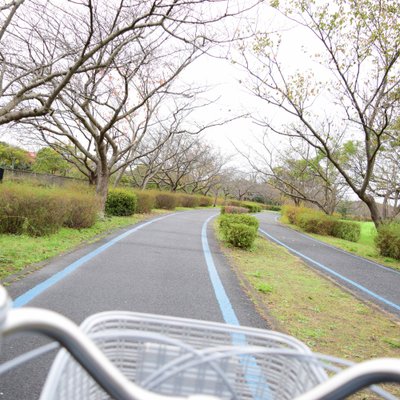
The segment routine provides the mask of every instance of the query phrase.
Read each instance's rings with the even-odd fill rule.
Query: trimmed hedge
[[[222,206],[221,209],[221,213],[224,214],[241,214],[248,213],[249,211],[248,209],[244,207],[230,206]]]
[[[336,221],[333,217],[328,216],[322,213],[316,211],[316,212],[311,211],[307,213],[301,213],[296,216],[297,224],[299,226],[307,232],[312,233],[323,235],[331,235],[333,231]]]
[[[227,226],[232,223],[243,223],[249,226],[251,226],[257,230],[258,230],[259,226],[259,221],[254,217],[250,215],[246,214],[221,214],[218,220],[218,223],[221,229],[224,230],[226,226]]]
[[[227,206],[242,207],[242,202],[237,200],[229,200],[225,202],[224,205]]]
[[[156,208],[160,209],[173,210],[175,209],[178,204],[177,196],[171,193],[164,192],[162,193],[157,193],[155,196],[156,204]]]
[[[383,223],[378,229],[378,233],[376,239],[376,244],[378,248],[381,255],[384,256],[389,257],[400,260],[400,222]]]
[[[315,211],[304,207],[299,207],[287,205],[286,205],[282,207],[282,212],[287,218],[289,222],[289,223],[297,225],[298,223],[298,217],[302,214],[307,212],[308,211]]]
[[[0,195],[0,233],[17,234],[17,235],[26,233],[31,236],[41,236],[57,232],[62,226],[65,216],[66,210],[63,198],[56,193],[46,189],[20,186],[11,187],[3,186]]]
[[[213,205],[214,203],[214,201],[212,197],[206,196],[199,196],[198,199],[200,208],[201,207],[209,207]]]
[[[94,195],[78,193],[68,195],[65,200],[67,204],[67,211],[63,225],[67,227],[77,229],[88,228],[94,225],[97,219],[98,214],[100,209],[100,204],[98,200]]]
[[[252,227],[243,223],[231,223],[228,227],[226,234],[226,238],[228,242],[234,246],[239,248],[248,249],[252,246],[257,235],[257,231]]]
[[[361,227],[359,223],[350,221],[344,221],[336,220],[331,233],[333,237],[334,236],[348,241],[357,242],[360,238],[361,231]]]
[[[259,224],[258,220],[254,217],[246,214],[221,214],[218,219],[218,226],[221,233],[223,235],[227,242],[231,243],[233,246],[242,248],[247,249],[251,247],[257,235],[257,231]]]
[[[282,210],[282,206],[276,205],[265,205],[262,207],[266,210],[273,211],[280,211]]]
[[[322,235],[329,235],[353,242],[357,242],[360,238],[361,228],[360,224],[356,222],[339,220],[336,216],[329,216],[320,211],[304,207],[284,206],[282,209],[283,214],[286,216],[289,222],[300,227],[305,231],[310,233],[314,233]]]
[[[256,203],[252,203],[248,202],[250,203],[242,203],[242,206],[248,209],[250,213],[257,213],[262,211],[262,206]]]
[[[109,191],[105,205],[105,210],[106,214],[114,216],[129,216],[135,213],[137,201],[136,195],[131,191],[124,190],[120,189],[115,189]]]
[[[11,234],[27,234],[31,236],[43,236],[55,233],[63,226],[74,228],[81,228],[88,227],[94,224],[96,220],[99,208],[99,204],[94,195],[75,192],[67,192],[66,190],[50,188],[43,188],[25,185],[9,185],[3,184],[0,194],[0,233]]]
[[[178,194],[178,201],[180,206],[190,208],[194,208],[199,206],[199,199],[197,196],[180,194],[179,196]]]
[[[136,212],[141,214],[150,213],[155,207],[156,202],[155,195],[152,193],[147,192],[143,191],[135,191],[135,193],[137,200],[136,208]]]

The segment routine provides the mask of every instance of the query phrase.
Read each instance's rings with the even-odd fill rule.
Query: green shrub
[[[257,235],[257,231],[251,226],[249,226],[243,223],[230,223],[226,231],[225,236],[227,241],[234,246],[239,248],[248,249],[252,246]]]
[[[178,194],[178,201],[180,206],[190,208],[194,208],[199,206],[199,199],[197,196],[191,195],[180,194],[179,196]]]
[[[289,223],[297,225],[298,223],[298,217],[302,214],[307,212],[312,209],[308,209],[304,207],[293,206],[289,205],[286,205],[282,207],[282,211],[283,215],[287,217]]]
[[[27,234],[31,236],[43,236],[55,233],[62,227],[68,211],[67,210],[66,203],[62,196],[54,195],[50,193],[44,193],[34,197],[29,201],[31,209],[27,214],[26,224],[25,228]]]
[[[214,203],[214,201],[212,197],[206,196],[199,196],[198,199],[200,208],[201,207],[209,207],[213,205]]]
[[[174,210],[177,205],[177,198],[174,194],[165,192],[161,193],[157,193],[156,196],[156,208],[161,209]]]
[[[336,237],[353,242],[357,242],[360,238],[361,231],[361,227],[359,223],[350,221],[346,221],[336,220],[331,233],[331,235]]]
[[[136,209],[137,199],[135,193],[125,190],[119,189],[109,190],[105,206],[105,210],[106,214],[114,216],[128,216],[133,215]]]
[[[226,237],[226,233],[229,228],[230,224],[244,224],[251,227],[257,232],[259,225],[259,221],[253,216],[246,214],[221,214],[218,219],[218,225],[222,234]]]
[[[98,214],[100,210],[100,204],[98,199],[93,195],[81,193],[74,193],[66,196],[65,200],[66,204],[66,214],[63,225],[70,228],[80,229],[84,228],[88,228],[94,225],[96,221]]]
[[[336,223],[335,219],[318,211],[314,211],[310,210],[310,212],[298,214],[296,218],[300,227],[307,232],[312,233],[323,235],[332,235],[333,230]]]
[[[24,209],[28,209],[28,200],[30,196],[23,195],[23,193],[19,193],[15,190],[11,190],[3,184],[2,190],[0,193],[0,233],[17,234],[22,234],[26,218],[23,211]]]
[[[248,213],[249,211],[248,209],[244,207],[230,206],[222,206],[221,209],[221,213],[224,214],[239,214]]]
[[[400,260],[400,222],[384,223],[378,229],[378,233],[376,239],[376,244],[382,256],[394,258]]]
[[[140,191],[135,191],[135,194],[137,198],[136,212],[142,214],[146,213],[150,213],[155,207],[156,201],[155,196],[154,194],[150,192]]]
[[[249,203],[243,203],[243,207],[247,208],[251,213],[257,213],[262,211],[262,206],[256,203],[252,203],[248,202]]]
[[[225,201],[224,205],[227,206],[242,207],[242,202],[237,200],[227,200],[229,201]]]
[[[259,225],[259,223],[258,219],[253,216],[246,214],[225,214],[221,217],[229,222],[238,223],[243,223],[250,226],[255,227],[253,228],[258,229]]]
[[[282,209],[282,207],[278,205],[265,205],[264,208],[265,210],[274,211],[281,211]]]
[[[42,236],[57,232],[61,228],[67,212],[66,203],[63,196],[56,191],[49,189],[38,188],[22,185],[3,185],[0,194],[0,233],[21,234],[26,233],[32,236]]]

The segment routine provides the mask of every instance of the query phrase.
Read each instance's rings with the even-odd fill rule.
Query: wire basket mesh
[[[166,395],[183,396],[198,394],[213,395],[223,399],[290,399],[304,393],[328,378],[325,371],[318,363],[312,362],[312,353],[306,345],[292,337],[276,332],[209,322],[153,315],[125,312],[107,312],[91,316],[81,325],[81,329],[90,336],[103,352],[128,379],[153,392]],[[81,399],[100,400],[110,398],[65,350],[61,350],[54,361],[40,399]]]

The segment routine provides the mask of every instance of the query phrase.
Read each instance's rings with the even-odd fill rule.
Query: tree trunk
[[[96,192],[98,195],[100,199],[101,205],[101,211],[103,211],[103,213],[105,209],[105,205],[107,198],[108,191],[109,177],[108,171],[104,171],[104,170],[99,173],[98,172],[96,183]]]
[[[371,215],[371,219],[372,219],[377,229],[382,223],[383,221],[382,215],[380,211],[374,198],[370,195],[365,195],[363,199],[362,197],[361,199],[367,206],[369,210]]]

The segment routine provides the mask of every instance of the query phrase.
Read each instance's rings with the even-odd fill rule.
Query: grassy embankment
[[[310,233],[305,233],[308,235],[323,242],[371,260],[394,269],[400,270],[400,261],[389,257],[385,257],[380,255],[375,245],[375,239],[377,232],[373,222],[358,222],[361,227],[361,234],[358,242],[352,242],[330,236],[326,236]],[[289,223],[286,217],[282,216],[279,221],[298,231],[303,232],[302,229],[295,225]]]
[[[258,308],[270,322],[273,329],[280,330],[296,337],[306,343],[314,351],[333,355],[358,362],[367,359],[379,357],[400,357],[400,322],[395,318],[356,298],[348,292],[308,267],[298,258],[292,255],[285,249],[264,239],[259,237],[250,251],[246,251],[224,245],[223,250],[237,273],[245,289]],[[400,395],[400,388],[396,393]]]

